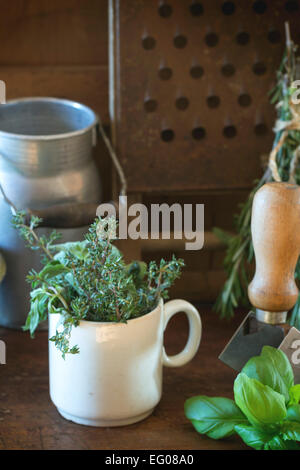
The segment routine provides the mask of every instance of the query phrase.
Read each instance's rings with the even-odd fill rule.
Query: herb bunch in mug
[[[168,261],[161,259],[159,265],[152,260],[147,267],[146,262],[136,261],[126,265],[120,252],[112,243],[115,237],[117,223],[115,218],[96,219],[82,242],[57,243],[61,235],[54,230],[48,237],[38,235],[36,230],[42,220],[32,215],[30,225],[25,224],[26,216],[25,211],[19,211],[13,218],[13,224],[29,247],[34,250],[41,250],[43,269],[39,272],[32,270],[27,277],[32,286],[30,297],[30,310],[23,330],[29,330],[32,337],[40,322],[46,321],[48,314],[61,314],[61,323],[55,336],[51,338],[64,357],[68,353],[74,354],[79,352],[77,346],[70,347],[69,340],[72,327],[76,327],[80,320],[103,322],[122,322],[150,313],[157,305],[160,298],[168,299],[168,290],[181,273],[185,261],[174,256]]]

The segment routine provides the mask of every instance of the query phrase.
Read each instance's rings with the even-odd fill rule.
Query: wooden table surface
[[[50,450],[91,449],[119,450],[126,449],[176,450],[195,449],[220,450],[246,449],[245,445],[236,436],[219,442],[197,434],[184,415],[182,407],[186,398],[200,394],[233,398],[233,383],[236,373],[219,361],[217,357],[241,320],[244,314],[239,314],[231,321],[220,320],[209,308],[200,308],[203,326],[203,335],[201,344],[197,355],[189,364],[180,368],[164,368],[164,378],[163,397],[152,416],[139,423],[125,427],[111,428],[92,428],[68,422],[59,415],[49,398],[48,385],[48,364],[47,333],[44,331],[37,334],[35,339],[31,339],[27,333],[0,328],[0,339],[5,340],[7,351],[6,365],[0,365],[0,449],[46,449]],[[179,352],[187,338],[187,323],[184,315],[179,314],[171,320],[165,335],[166,350],[170,355]]]

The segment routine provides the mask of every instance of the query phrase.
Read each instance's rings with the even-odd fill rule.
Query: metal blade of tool
[[[254,312],[250,311],[233,336],[229,341],[219,356],[219,359],[226,364],[237,371],[240,371],[249,359],[254,356],[260,355],[263,346],[268,345],[278,348],[284,339],[284,332],[283,328],[277,325],[271,325],[260,322],[257,320]]]

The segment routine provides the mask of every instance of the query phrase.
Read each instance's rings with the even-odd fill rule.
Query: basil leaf
[[[246,416],[251,424],[269,432],[278,430],[280,426],[279,422],[285,418],[287,413],[286,409],[284,396],[275,391],[268,386],[261,383],[258,380],[250,378],[244,373],[240,373],[237,377],[234,383],[234,393],[235,401],[238,406]]]
[[[260,356],[253,357],[247,362],[242,371],[244,373],[249,377],[257,380],[263,384],[268,386],[285,397],[285,402],[288,403],[290,399],[289,389],[294,385],[294,374],[290,363],[286,355],[281,350],[268,346],[264,346]]]
[[[256,450],[260,450],[264,449],[265,445],[272,439],[273,435],[265,432],[250,425],[239,425],[235,427],[235,431],[247,445],[256,449]]]
[[[265,444],[264,450],[300,450],[300,449],[297,443],[293,441],[287,441],[283,440],[280,436],[274,436],[269,442]]]
[[[282,426],[281,433],[280,433],[283,439],[285,440],[289,440],[300,441],[300,424],[299,422],[291,421],[285,421]]]
[[[236,432],[248,446],[255,448],[257,450],[300,450],[299,446],[294,441],[298,440],[299,435],[297,434],[298,432],[295,426],[299,426],[298,423],[289,423],[288,425],[286,421],[286,430],[284,433],[280,433],[280,435],[275,434],[271,434],[253,427],[249,425],[239,425],[234,428]]]
[[[184,407],[185,415],[192,423],[197,432],[204,434],[214,439],[219,439],[234,434],[235,425],[248,423],[247,419],[233,401],[227,398],[223,398],[202,396],[197,396],[186,400]]]
[[[300,401],[300,384],[298,384],[293,386],[289,389],[290,399],[289,405],[298,404]]]
[[[299,405],[295,404],[297,405],[292,405],[288,407],[287,412],[287,419],[290,421],[295,421],[300,423],[300,405],[298,404]]]

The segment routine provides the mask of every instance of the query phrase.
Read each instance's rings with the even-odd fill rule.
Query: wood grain
[[[54,66],[61,65],[107,65],[108,50],[108,41],[107,0],[16,0],[9,2],[5,0],[0,0],[0,65],[34,65],[41,66],[50,65]]]
[[[238,314],[232,323],[222,321],[208,308],[202,308],[203,338],[197,356],[186,366],[176,369],[164,368],[164,382],[163,397],[154,414],[144,421],[124,428],[92,428],[74,424],[62,419],[49,399],[48,375],[47,332],[39,332],[33,341],[26,333],[4,329],[0,329],[0,338],[7,343],[7,365],[0,365],[0,449],[79,449],[131,450],[142,449],[199,449],[222,450],[245,449],[245,445],[237,438],[217,441],[198,435],[184,416],[183,409],[184,399],[199,394],[232,397],[233,381],[237,374],[216,359],[242,318],[242,314]],[[179,314],[171,320],[166,333],[166,349],[169,354],[174,354],[182,348],[187,337],[187,323],[184,315]]]
[[[6,85],[7,100],[21,97],[46,96],[65,98],[81,102],[89,106],[97,112],[105,123],[109,123],[108,110],[108,69],[106,65],[102,66],[93,65],[89,66],[0,66],[0,79],[5,81]]]
[[[300,248],[299,222],[300,218],[300,188],[296,185],[275,182],[265,184],[256,192],[253,203],[251,227],[253,244],[256,262],[256,270],[254,278],[248,287],[248,293],[251,304],[260,309],[273,312],[288,311],[295,305],[298,297],[298,289],[295,282],[294,276],[296,264],[299,256]]]

